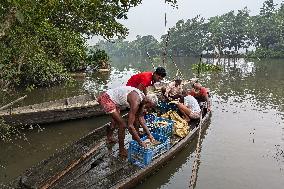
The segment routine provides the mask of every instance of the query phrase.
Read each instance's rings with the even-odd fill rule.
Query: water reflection
[[[284,139],[284,94],[283,90],[284,82],[284,65],[282,60],[267,60],[257,61],[222,59],[218,62],[203,58],[204,62],[219,64],[224,68],[224,72],[201,73],[200,80],[204,86],[209,87],[213,97],[213,112],[212,121],[202,145],[201,161],[196,188],[280,188],[284,185],[283,159]],[[16,140],[11,144],[0,143],[0,182],[8,180],[16,176],[25,169],[45,158],[59,149],[86,134],[96,127],[107,121],[106,118],[95,118],[87,120],[82,120],[53,124],[46,126],[42,126],[43,131],[36,129],[24,131],[29,142]],[[145,58],[131,57],[133,58],[112,58],[112,71],[104,75],[95,73],[68,86],[58,86],[51,89],[39,89],[28,93],[24,91],[14,94],[0,93],[0,104],[5,104],[12,99],[28,94],[28,98],[18,105],[35,103],[82,94],[89,92],[95,93],[124,84],[132,74],[144,71],[153,71],[151,63]],[[187,188],[191,173],[192,153],[192,148],[187,148],[181,153],[156,175],[151,177],[149,181],[138,187],[145,188],[151,184],[154,188]],[[192,64],[198,63],[198,59],[186,57],[173,58],[185,80],[197,76],[191,71]],[[175,78],[177,67],[172,63],[168,62],[166,66],[168,74],[168,79]],[[154,62],[155,66],[159,66],[159,62]]]

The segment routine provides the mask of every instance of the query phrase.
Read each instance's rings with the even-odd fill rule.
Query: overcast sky
[[[196,15],[200,15],[205,18],[209,18],[213,16],[221,15],[230,11],[233,10],[237,11],[246,7],[251,11],[249,15],[254,15],[259,14],[259,11],[263,4],[264,0],[178,0],[178,9],[174,9],[169,5],[164,3],[164,0],[143,0],[142,4],[137,7],[133,8],[130,11],[128,15],[128,19],[121,22],[129,29],[129,35],[126,40],[135,40],[137,35],[145,36],[146,35],[152,35],[159,40],[161,36],[166,33],[166,29],[164,25],[164,18],[165,12],[167,15],[167,28],[174,26],[177,21],[182,19],[187,20],[187,19],[195,17]],[[280,5],[283,0],[274,0],[274,3]],[[90,40],[88,44],[92,45],[98,40]]]

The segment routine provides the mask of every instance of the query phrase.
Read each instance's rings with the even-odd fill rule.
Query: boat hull
[[[109,146],[105,142],[105,137],[107,124],[97,129],[67,148],[56,154],[47,160],[43,161],[38,165],[28,170],[14,182],[12,186],[15,188],[23,187],[32,188],[99,188],[131,188],[153,173],[159,168],[170,161],[176,154],[186,146],[198,135],[199,127],[195,127],[186,137],[182,139],[169,150],[156,159],[153,160],[150,165],[142,169],[130,163],[126,160],[121,160],[117,155],[117,143],[110,152]],[[204,130],[208,127],[211,115],[211,112],[206,114],[201,123],[201,129]],[[88,157],[86,155],[95,145],[96,151]],[[70,169],[70,165],[74,164],[77,160],[81,160],[78,164]],[[81,157],[87,157],[83,161]]]
[[[4,119],[7,124],[14,125],[29,125],[42,124],[62,121],[83,118],[95,116],[104,115],[105,113],[100,106],[96,100],[92,95],[81,95],[74,97],[47,102],[21,107],[5,110],[0,111],[0,116]]]

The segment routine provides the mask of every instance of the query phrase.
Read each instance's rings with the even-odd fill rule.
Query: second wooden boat
[[[14,125],[30,125],[47,123],[56,122],[74,119],[83,118],[94,116],[103,115],[105,114],[96,100],[95,96],[88,94],[82,95],[53,101],[36,104],[15,108],[11,108],[4,110],[0,110],[0,117],[4,119],[7,124]]]

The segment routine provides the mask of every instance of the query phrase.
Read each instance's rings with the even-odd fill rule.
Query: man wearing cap
[[[149,86],[152,86],[154,83],[159,82],[165,77],[166,77],[166,71],[163,67],[159,67],[154,71],[156,72],[145,72],[139,73],[135,75],[131,76],[131,77],[128,81],[126,85],[127,86],[135,87],[136,88],[144,92],[144,94],[147,94],[147,90],[145,89]]]
[[[115,142],[113,138],[113,132],[115,128],[115,125],[118,125],[119,152],[120,156],[125,157],[127,156],[127,151],[124,146],[125,132],[126,127],[132,136],[132,138],[138,142],[140,146],[146,147],[146,145],[140,138],[134,126],[134,123],[137,115],[139,119],[138,119],[143,129],[146,133],[151,142],[154,142],[154,139],[146,125],[144,117],[143,112],[145,108],[151,108],[157,105],[158,99],[155,94],[150,94],[146,96],[143,93],[143,92],[133,87],[127,86],[122,86],[112,89],[110,89],[103,93],[98,97],[98,101],[106,113],[110,114],[112,118],[112,122],[107,129],[107,138],[109,142]],[[120,114],[120,107],[129,107],[130,109],[128,116],[128,120],[126,124],[125,122]]]

